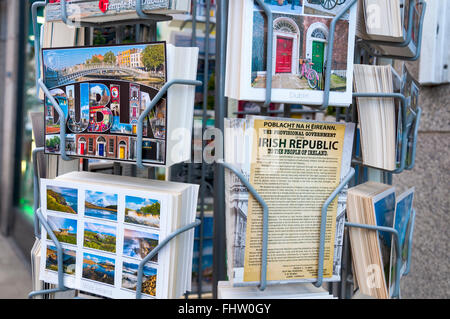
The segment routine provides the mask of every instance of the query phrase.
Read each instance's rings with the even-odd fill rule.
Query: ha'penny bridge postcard
[[[141,115],[150,104],[167,80],[166,42],[153,42],[140,44],[44,49],[42,54],[44,82],[52,96],[65,116],[64,124],[66,128],[65,149],[67,155],[72,156],[114,160],[128,162],[136,160],[136,141],[138,122]],[[143,123],[143,148],[142,155],[143,161],[161,165],[165,164],[167,120],[167,98],[162,98],[153,109]],[[61,154],[61,122],[59,114],[48,96],[45,99],[45,131],[46,137],[45,148],[46,154]]]

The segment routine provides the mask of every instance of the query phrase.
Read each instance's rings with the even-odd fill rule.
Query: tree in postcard
[[[116,57],[113,52],[110,51],[108,52],[104,55],[104,63],[115,64],[116,62]]]
[[[160,44],[162,45],[150,45],[145,48],[142,53],[142,61],[147,70],[151,70],[155,71],[155,72],[159,70],[164,66],[165,60],[165,54],[164,45]]]
[[[59,150],[60,140],[61,139],[57,136],[55,136],[50,139],[47,139],[46,142],[46,146],[48,149]]]

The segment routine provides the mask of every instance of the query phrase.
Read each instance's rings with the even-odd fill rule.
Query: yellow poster
[[[324,202],[339,185],[346,124],[285,120],[253,117],[252,152],[250,168],[250,182],[266,202],[269,208],[268,239],[268,257],[267,280],[285,280],[317,278],[321,211]],[[259,203],[251,196],[249,200],[247,223],[244,274],[244,281],[261,281],[262,227],[263,212]],[[325,245],[324,278],[332,277],[336,223],[337,198],[328,208]]]

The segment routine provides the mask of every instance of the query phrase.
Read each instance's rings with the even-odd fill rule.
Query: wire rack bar
[[[142,297],[143,270],[146,263],[149,261],[162,249],[173,239],[177,236],[185,232],[193,229],[201,224],[201,221],[197,219],[196,221],[179,229],[168,236],[149,253],[140,263],[138,269],[137,283],[136,290],[136,299],[141,299]]]
[[[411,100],[410,98],[406,98],[403,94],[397,93],[353,93],[353,97],[358,98],[392,98],[401,100],[402,120],[402,131],[401,154],[400,163],[397,162],[398,168],[392,171],[386,171],[393,174],[398,174],[402,173],[406,169],[412,169],[414,166],[414,160],[408,167],[406,164],[407,157],[408,137],[409,133],[408,128],[407,111],[410,106]],[[416,125],[414,135],[412,158],[415,159],[415,152],[417,140],[418,127],[420,122],[421,109],[419,107],[419,110],[415,117],[415,121]],[[352,163],[359,165],[364,165],[361,160],[355,159]],[[379,169],[385,171],[385,170]]]
[[[66,117],[64,112],[41,79],[38,79],[38,83],[45,95],[50,101],[52,105],[55,109],[59,115],[60,131],[59,136],[60,134],[60,149],[61,157],[63,160],[68,161],[72,160],[68,155],[67,157],[66,148],[66,121],[65,123]]]
[[[339,11],[336,16],[332,19],[330,27],[329,38],[327,49],[327,59],[325,71],[324,95],[323,105],[318,109],[322,110],[326,110],[329,105],[329,101],[331,85],[331,77],[333,54],[334,40],[336,25],[340,18],[358,2],[358,0],[351,0],[346,4],[344,8]]]
[[[260,204],[263,210],[263,220],[262,243],[262,256],[261,273],[260,290],[262,291],[266,289],[267,283],[267,262],[268,240],[268,212],[269,212],[267,204],[257,191],[254,188],[243,174],[236,168],[232,165],[223,161],[224,160],[218,160],[216,163],[223,166],[233,172],[241,181],[247,188],[248,190]]]
[[[407,61],[415,61],[419,58],[421,53],[422,39],[423,25],[426,9],[426,2],[420,1],[419,3],[422,7],[421,15],[419,20],[417,37],[418,39],[414,49],[413,56],[411,57],[405,56],[384,54],[375,52],[375,51],[370,45],[370,44],[374,45],[396,47],[404,47],[409,45],[412,41],[412,32],[414,23],[413,14],[415,10],[415,1],[417,0],[410,0],[414,2],[414,3],[411,3],[408,24],[408,30],[407,35],[405,41],[399,43],[382,41],[372,40],[361,40],[360,42],[361,46],[365,48],[371,56],[378,57]]]
[[[355,174],[355,169],[351,166],[348,173],[339,185],[328,198],[325,202],[322,208],[321,215],[320,238],[319,250],[318,269],[318,278],[315,284],[316,288],[322,286],[323,280],[323,270],[325,246],[326,224],[327,215],[327,211],[329,206],[332,202],[339,194],[348,184]]]
[[[39,193],[40,195],[39,175],[38,162],[37,158],[38,154],[43,153],[45,149],[43,148],[45,147],[37,147],[39,148],[35,148],[32,152],[33,172],[34,172],[33,177],[33,211],[36,211],[35,212],[39,209],[40,205],[40,198]],[[41,238],[39,225],[39,221],[36,214],[34,214],[34,231],[35,237],[40,239]]]
[[[259,287],[261,291],[265,290],[267,283],[267,262],[268,240],[268,220],[269,210],[267,204],[258,192],[254,188],[243,174],[236,168],[232,165],[221,160],[216,163],[230,170],[236,175],[260,204],[263,209],[263,219],[262,242],[262,251],[261,274],[260,286]],[[315,286],[320,287],[323,282],[323,266],[326,225],[326,221],[327,211],[330,204],[334,200],[350,181],[353,177],[355,173],[355,169],[351,167],[348,173],[339,185],[327,199],[322,208],[320,235],[319,257],[318,264],[318,277]]]
[[[143,127],[145,119],[151,111],[161,99],[166,94],[170,87],[177,84],[182,85],[187,85],[198,86],[202,85],[202,81],[188,80],[175,79],[166,83],[157,94],[155,97],[142,113],[138,119],[137,130],[137,138],[136,142],[137,146],[136,155],[136,164],[138,168],[146,168],[143,164],[142,152],[143,134]]]
[[[48,235],[51,239],[55,245],[57,250],[57,261],[58,271],[57,269],[58,277],[58,287],[54,289],[46,290],[42,290],[31,292],[28,296],[30,299],[36,296],[51,293],[59,292],[69,290],[64,286],[63,257],[63,250],[61,245],[55,234],[53,232],[46,219],[42,214],[40,208],[35,211],[35,215],[38,219],[40,223],[46,230]]]
[[[407,260],[405,265],[405,269],[402,274],[402,249],[398,231],[395,228],[371,225],[352,223],[346,222],[345,225],[346,227],[350,227],[371,230],[387,232],[391,233],[393,239],[396,256],[396,265],[395,269],[396,273],[394,287],[394,289],[391,295],[392,298],[399,298],[400,294],[400,281],[402,277],[408,274],[410,269],[411,249],[413,237],[413,232],[415,217],[415,212],[416,211],[412,210],[409,222],[411,230],[410,230],[408,238],[408,243]]]

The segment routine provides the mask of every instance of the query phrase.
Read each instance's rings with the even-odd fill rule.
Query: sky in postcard
[[[56,69],[62,69],[83,63],[87,60],[92,58],[93,55],[104,55],[109,51],[113,52],[117,56],[121,52],[126,50],[135,48],[144,50],[148,44],[143,45],[135,45],[113,46],[97,47],[75,48],[47,50],[43,50],[43,55],[44,65]]]
[[[129,238],[144,238],[158,240],[159,237],[158,234],[147,233],[133,230],[127,229],[125,229],[124,232],[124,237]]]
[[[52,186],[47,186],[47,189],[55,191],[55,192],[64,196],[73,197],[77,198],[77,189],[66,188],[62,187]]]
[[[149,266],[144,266],[143,270],[143,274],[147,276],[156,275],[158,270]],[[138,264],[124,262],[123,264],[123,268],[127,271],[138,271]]]
[[[155,203],[159,201],[151,199],[136,197],[130,196],[126,196],[126,208],[134,210],[138,210],[142,207],[154,204]]]
[[[98,233],[104,235],[117,236],[115,235],[116,231],[115,227],[111,226],[104,225],[92,223],[85,222],[85,230],[86,230]]]
[[[114,259],[109,258],[101,256],[85,253],[84,254],[84,259],[94,261],[92,262],[99,263],[103,263],[108,262],[112,264],[115,264]]]
[[[58,231],[62,229],[66,229],[71,233],[76,233],[77,227],[77,221],[71,219],[61,218],[53,216],[48,216],[47,219],[49,224],[52,229]]]
[[[86,193],[86,198],[85,200],[90,203],[100,206],[100,207],[104,207],[117,205],[117,195],[113,194],[109,194],[101,192],[96,192],[87,190]]]

